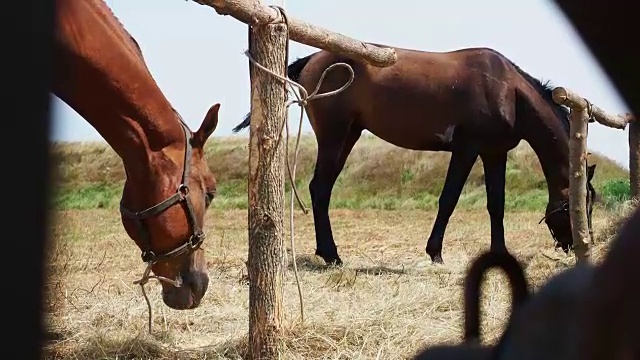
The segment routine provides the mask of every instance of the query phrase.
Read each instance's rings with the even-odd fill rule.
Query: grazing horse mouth
[[[209,280],[207,272],[182,273],[178,278],[178,284],[168,283],[162,288],[163,302],[168,306],[174,309],[178,310],[193,309],[198,307],[201,303],[207,290]]]
[[[175,310],[183,310],[194,309],[200,305],[200,301],[196,300],[196,296],[190,289],[188,295],[183,295],[186,300],[182,300],[178,301],[170,300],[168,299],[173,299],[173,292],[168,292],[162,291],[162,302],[169,307]]]
[[[175,310],[184,310],[197,308],[201,304],[202,296],[197,296],[193,288],[189,287],[182,287],[178,288],[172,287],[169,291],[162,290],[163,303],[169,307]]]

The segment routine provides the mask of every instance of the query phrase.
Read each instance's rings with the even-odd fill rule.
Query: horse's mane
[[[519,74],[536,90],[552,109],[561,122],[562,125],[568,137],[570,134],[570,127],[569,116],[570,112],[568,108],[557,103],[553,99],[552,92],[554,87],[549,80],[545,81],[544,83],[540,80],[532,76],[526,72],[511,60],[496,50],[489,49],[512,65]]]
[[[553,97],[552,93],[555,86],[553,86],[550,80],[543,81],[536,79],[536,84],[540,84],[538,89],[542,96],[549,104],[554,110],[554,111],[562,121],[563,126],[568,136],[570,132],[570,119],[569,121],[570,110],[565,106],[556,103]]]
[[[126,36],[132,43],[137,51],[136,53],[139,57],[140,60],[149,73],[151,74],[150,70],[147,65],[143,54],[138,42],[124,26],[120,19],[116,15],[106,2],[106,0],[102,0],[104,7],[105,12],[115,20],[115,22],[118,26],[119,30],[123,32]],[[172,106],[171,107],[178,120],[186,126],[187,125],[180,113]]]
[[[137,51],[137,54],[147,70],[149,70],[148,68],[141,49],[138,42],[124,26],[120,19],[117,17],[111,8],[106,2],[106,0],[101,0],[104,6],[104,10],[107,14],[114,19],[115,23],[121,31],[125,34],[127,38],[129,38]]]
[[[509,61],[514,67],[538,92],[554,111],[554,112],[560,120],[568,137],[570,133],[569,110],[568,108],[557,103],[553,99],[552,92],[554,87],[549,80],[543,82],[527,73],[510,60]]]

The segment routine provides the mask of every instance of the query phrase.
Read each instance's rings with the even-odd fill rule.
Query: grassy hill
[[[357,143],[335,185],[331,204],[332,208],[419,209],[432,210],[437,208],[438,197],[442,188],[450,155],[446,153],[412,151],[393,146],[371,135],[365,135]],[[98,142],[81,143],[53,143],[52,148],[56,185],[53,203],[54,208],[71,209],[82,209],[106,207],[117,207],[124,179],[124,171],[119,158],[106,143]],[[239,137],[219,138],[213,137],[207,146],[207,159],[218,180],[218,195],[213,206],[217,208],[246,208],[246,177],[248,157],[248,139]],[[531,210],[544,209],[547,201],[546,185],[538,159],[528,145],[524,142],[510,152],[507,167],[507,187],[506,202],[507,210]],[[629,195],[628,171],[604,156],[595,153],[590,156],[590,163],[598,164],[593,182],[603,204],[610,206],[627,199]],[[306,205],[310,206],[308,187],[316,157],[316,142],[313,135],[304,135],[301,141],[297,174],[297,186]],[[463,191],[458,208],[484,208],[486,204],[482,165],[479,159],[475,165]]]

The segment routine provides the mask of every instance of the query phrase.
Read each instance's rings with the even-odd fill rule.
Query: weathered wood
[[[569,151],[570,171],[570,213],[574,251],[578,262],[583,262],[589,258],[590,252],[590,242],[587,212],[587,170],[586,166],[587,154],[586,145],[589,117],[587,107],[581,108],[572,108],[570,116],[570,147]]]
[[[624,129],[628,123],[634,120],[634,115],[629,113],[617,115],[612,115],[607,113],[603,110],[595,105],[591,104],[584,98],[566,88],[560,87],[555,87],[552,93],[554,101],[559,104],[567,106],[573,109],[579,110],[583,109],[588,110],[589,105],[591,105],[591,114],[597,122],[608,127],[620,129]]]
[[[588,261],[590,254],[590,246],[589,227],[587,213],[587,175],[586,160],[588,155],[586,145],[590,110],[593,117],[600,116],[599,123],[603,119],[615,125],[620,124],[615,119],[611,120],[608,115],[568,89],[556,86],[552,93],[553,98],[556,103],[567,106],[571,109],[570,118],[570,139],[569,144],[570,180],[569,200],[570,206],[570,216],[572,227],[572,234],[574,251],[578,262]]]
[[[553,98],[556,103],[570,107],[573,110],[579,111],[584,110],[591,114],[597,122],[608,127],[623,129],[629,124],[629,159],[630,181],[631,193],[632,197],[637,197],[640,193],[640,127],[633,114],[628,113],[617,115],[612,115],[607,113],[598,107],[590,103],[584,98],[580,96],[568,89],[561,87],[557,87],[552,91]]]
[[[634,121],[629,124],[629,160],[630,182],[631,197],[638,197],[640,194],[640,123]]]
[[[249,160],[248,197],[249,206],[248,213],[249,249],[248,253],[249,297],[249,359],[278,359],[281,334],[282,306],[285,261],[284,234],[284,186],[285,166],[284,141],[278,141],[281,131],[281,125],[286,115],[286,93],[282,82],[272,75],[250,64],[251,91],[251,114]],[[277,74],[284,75],[286,66],[285,51],[288,39],[285,24],[262,24],[251,26],[249,50],[253,59],[258,63]]]
[[[392,65],[396,62],[397,56],[394,49],[381,47],[365,43],[314,25],[287,16],[289,25],[289,35],[292,40],[314,47],[323,49],[356,59],[378,67],[384,67]],[[214,8],[219,15],[229,15],[242,22],[251,26],[284,21],[280,12],[261,3],[248,0],[193,0],[197,3]]]

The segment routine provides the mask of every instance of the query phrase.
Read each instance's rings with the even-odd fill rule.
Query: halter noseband
[[[559,242],[557,237],[553,230],[548,224],[546,220],[551,215],[560,212],[568,212],[569,210],[569,201],[563,201],[561,205],[548,213],[540,220],[538,224],[540,224],[544,221],[546,222],[551,235],[554,240],[556,247],[558,247],[560,242]]]
[[[184,165],[181,183],[174,194],[159,203],[139,212],[135,212],[128,209],[123,205],[123,199],[120,203],[120,210],[122,215],[134,221],[137,226],[142,245],[142,260],[146,263],[153,264],[168,259],[177,257],[186,253],[194,251],[199,248],[205,239],[205,235],[198,225],[196,219],[194,208],[189,196],[189,188],[187,183],[189,171],[189,164],[192,147],[190,141],[190,136],[191,132],[183,122],[180,122],[185,135],[186,144],[185,149]],[[186,207],[185,211],[191,232],[191,236],[181,245],[169,251],[158,254],[152,250],[149,231],[143,220],[161,213],[170,207],[183,201]]]

